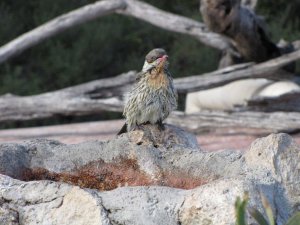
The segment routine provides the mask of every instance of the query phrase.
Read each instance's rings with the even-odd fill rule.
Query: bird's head
[[[145,72],[151,71],[151,70],[155,68],[158,71],[160,71],[167,68],[169,63],[168,62],[168,56],[165,50],[160,48],[157,48],[152,50],[146,55],[144,65],[142,71]]]

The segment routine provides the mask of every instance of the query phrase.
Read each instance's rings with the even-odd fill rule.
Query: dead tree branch
[[[123,108],[123,101],[116,97],[121,95],[121,93],[125,92],[134,79],[136,72],[130,70],[130,72],[120,75],[114,78],[104,79],[90,82],[76,86],[56,91],[33,96],[27,96],[23,97],[11,95],[5,95],[0,98],[0,121],[6,121],[27,120],[52,117],[56,115],[82,115],[93,114],[105,111],[112,111],[121,112]]]
[[[75,26],[109,14],[116,13],[134,17],[147,22],[164,29],[171,31],[190,35],[196,38],[205,44],[218,49],[228,49],[230,45],[226,38],[214,33],[208,31],[204,24],[188,18],[163,11],[152,6],[146,3],[134,0],[103,0],[80,8],[58,17],[24,34],[18,37],[0,48],[0,63],[1,63],[31,47],[70,28]]]
[[[171,31],[190,35],[195,38],[199,40],[206,45],[221,50],[230,49],[230,45],[228,40],[220,35],[212,32],[208,31],[205,25],[199,22],[192,19],[170,13],[156,8],[146,3],[140,1],[132,0],[125,0],[127,7],[123,9],[118,11],[121,14],[131,16],[136,18],[147,22],[164,29]]]
[[[232,81],[248,78],[258,78],[281,79],[285,79],[284,75],[279,75],[286,73],[282,71],[279,73],[278,69],[292,62],[300,59],[300,50],[284,55],[280,57],[267,61],[263,63],[252,65],[254,64],[242,64],[225,68],[211,73],[183,78],[176,79],[175,82],[178,91],[182,93],[197,91],[211,88],[223,85]]]
[[[300,97],[300,93],[298,92],[291,92],[293,93],[288,93],[280,96],[278,97],[268,97],[251,99],[247,101],[247,106],[241,108],[238,110],[247,110],[251,111],[270,112],[278,111],[291,112],[300,112],[300,103],[299,101]]]
[[[281,55],[280,49],[274,44],[268,36],[265,27],[265,25],[261,17],[257,16],[250,7],[241,6],[241,0],[200,0],[201,5],[200,10],[205,23],[211,31],[224,35],[230,39],[240,54],[241,58],[230,57],[227,53],[226,58],[221,59],[220,67],[224,67],[230,65],[238,63],[242,60],[245,62],[262,62]],[[250,1],[250,5],[255,3]]]
[[[263,130],[266,132],[288,132],[286,133],[296,132],[300,130],[300,113],[292,113],[274,112],[270,113],[260,112],[236,112],[230,113],[218,111],[207,111],[192,115],[184,115],[184,113],[178,112],[174,113],[168,117],[167,122],[168,123],[178,126],[195,133],[207,132],[223,128],[253,128]]]
[[[121,112],[123,107],[123,102],[120,98],[131,86],[135,79],[136,72],[132,71],[116,77],[98,80],[60,90],[33,96],[28,96],[24,97],[9,95],[0,97],[0,121],[19,120],[25,120],[50,117],[57,115],[80,115],[97,113],[103,111],[114,111]],[[201,75],[175,79],[175,86],[180,93],[184,93],[212,88],[213,87],[220,86],[235,80],[247,78],[255,78],[259,77],[272,78],[276,70],[292,61],[296,60],[300,58],[300,50],[257,65],[249,64],[245,64],[237,65],[213,72]]]
[[[45,40],[66,30],[67,29],[83,23],[114,12],[118,9],[126,7],[125,1],[119,0],[107,1],[100,1],[93,4],[87,5],[79,9],[70,12],[54,19],[22,35],[10,42],[0,48],[0,63],[1,63],[14,56],[33,46],[38,44]]]

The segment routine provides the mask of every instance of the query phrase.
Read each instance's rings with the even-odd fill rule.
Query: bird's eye
[[[156,57],[153,56],[151,59],[152,62],[156,60]]]

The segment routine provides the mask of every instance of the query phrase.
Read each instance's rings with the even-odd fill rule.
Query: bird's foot
[[[159,131],[161,131],[161,132],[165,130],[165,127],[161,120],[160,119],[157,123]]]

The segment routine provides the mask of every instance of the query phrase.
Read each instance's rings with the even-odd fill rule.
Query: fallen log
[[[259,64],[240,64],[233,66],[228,67],[209,73],[195,76],[191,76],[184,78],[180,78],[175,80],[175,84],[178,92],[183,93],[191,92],[196,91],[203,90],[223,85],[230,82],[241,79],[250,78],[256,78],[279,79],[289,79],[294,78],[287,72],[283,71],[279,71],[280,68],[292,62],[300,59],[300,50],[279,57]]]
[[[300,112],[300,103],[299,101],[300,97],[300,93],[298,92],[293,92],[285,94],[277,97],[272,97],[256,98],[248,100],[247,105],[248,106],[242,107],[236,107],[240,110],[256,111],[265,112],[283,111],[286,112]]]
[[[115,96],[120,96],[128,89],[135,78],[136,72],[131,71],[112,78],[98,80],[75,86],[55,91],[33,96],[17,96],[9,94],[0,97],[0,121],[33,120],[31,119],[48,118],[57,115],[82,115],[93,114],[105,111],[121,112],[123,108],[123,101]]]
[[[178,126],[194,133],[208,132],[224,128],[252,128],[259,129],[261,133],[263,131],[266,133],[274,132],[278,132],[295,133],[300,131],[300,112],[273,112],[269,113],[263,112],[234,112],[212,111],[205,111],[196,114],[186,115],[181,112],[175,112],[168,117],[166,121],[171,124]]]

